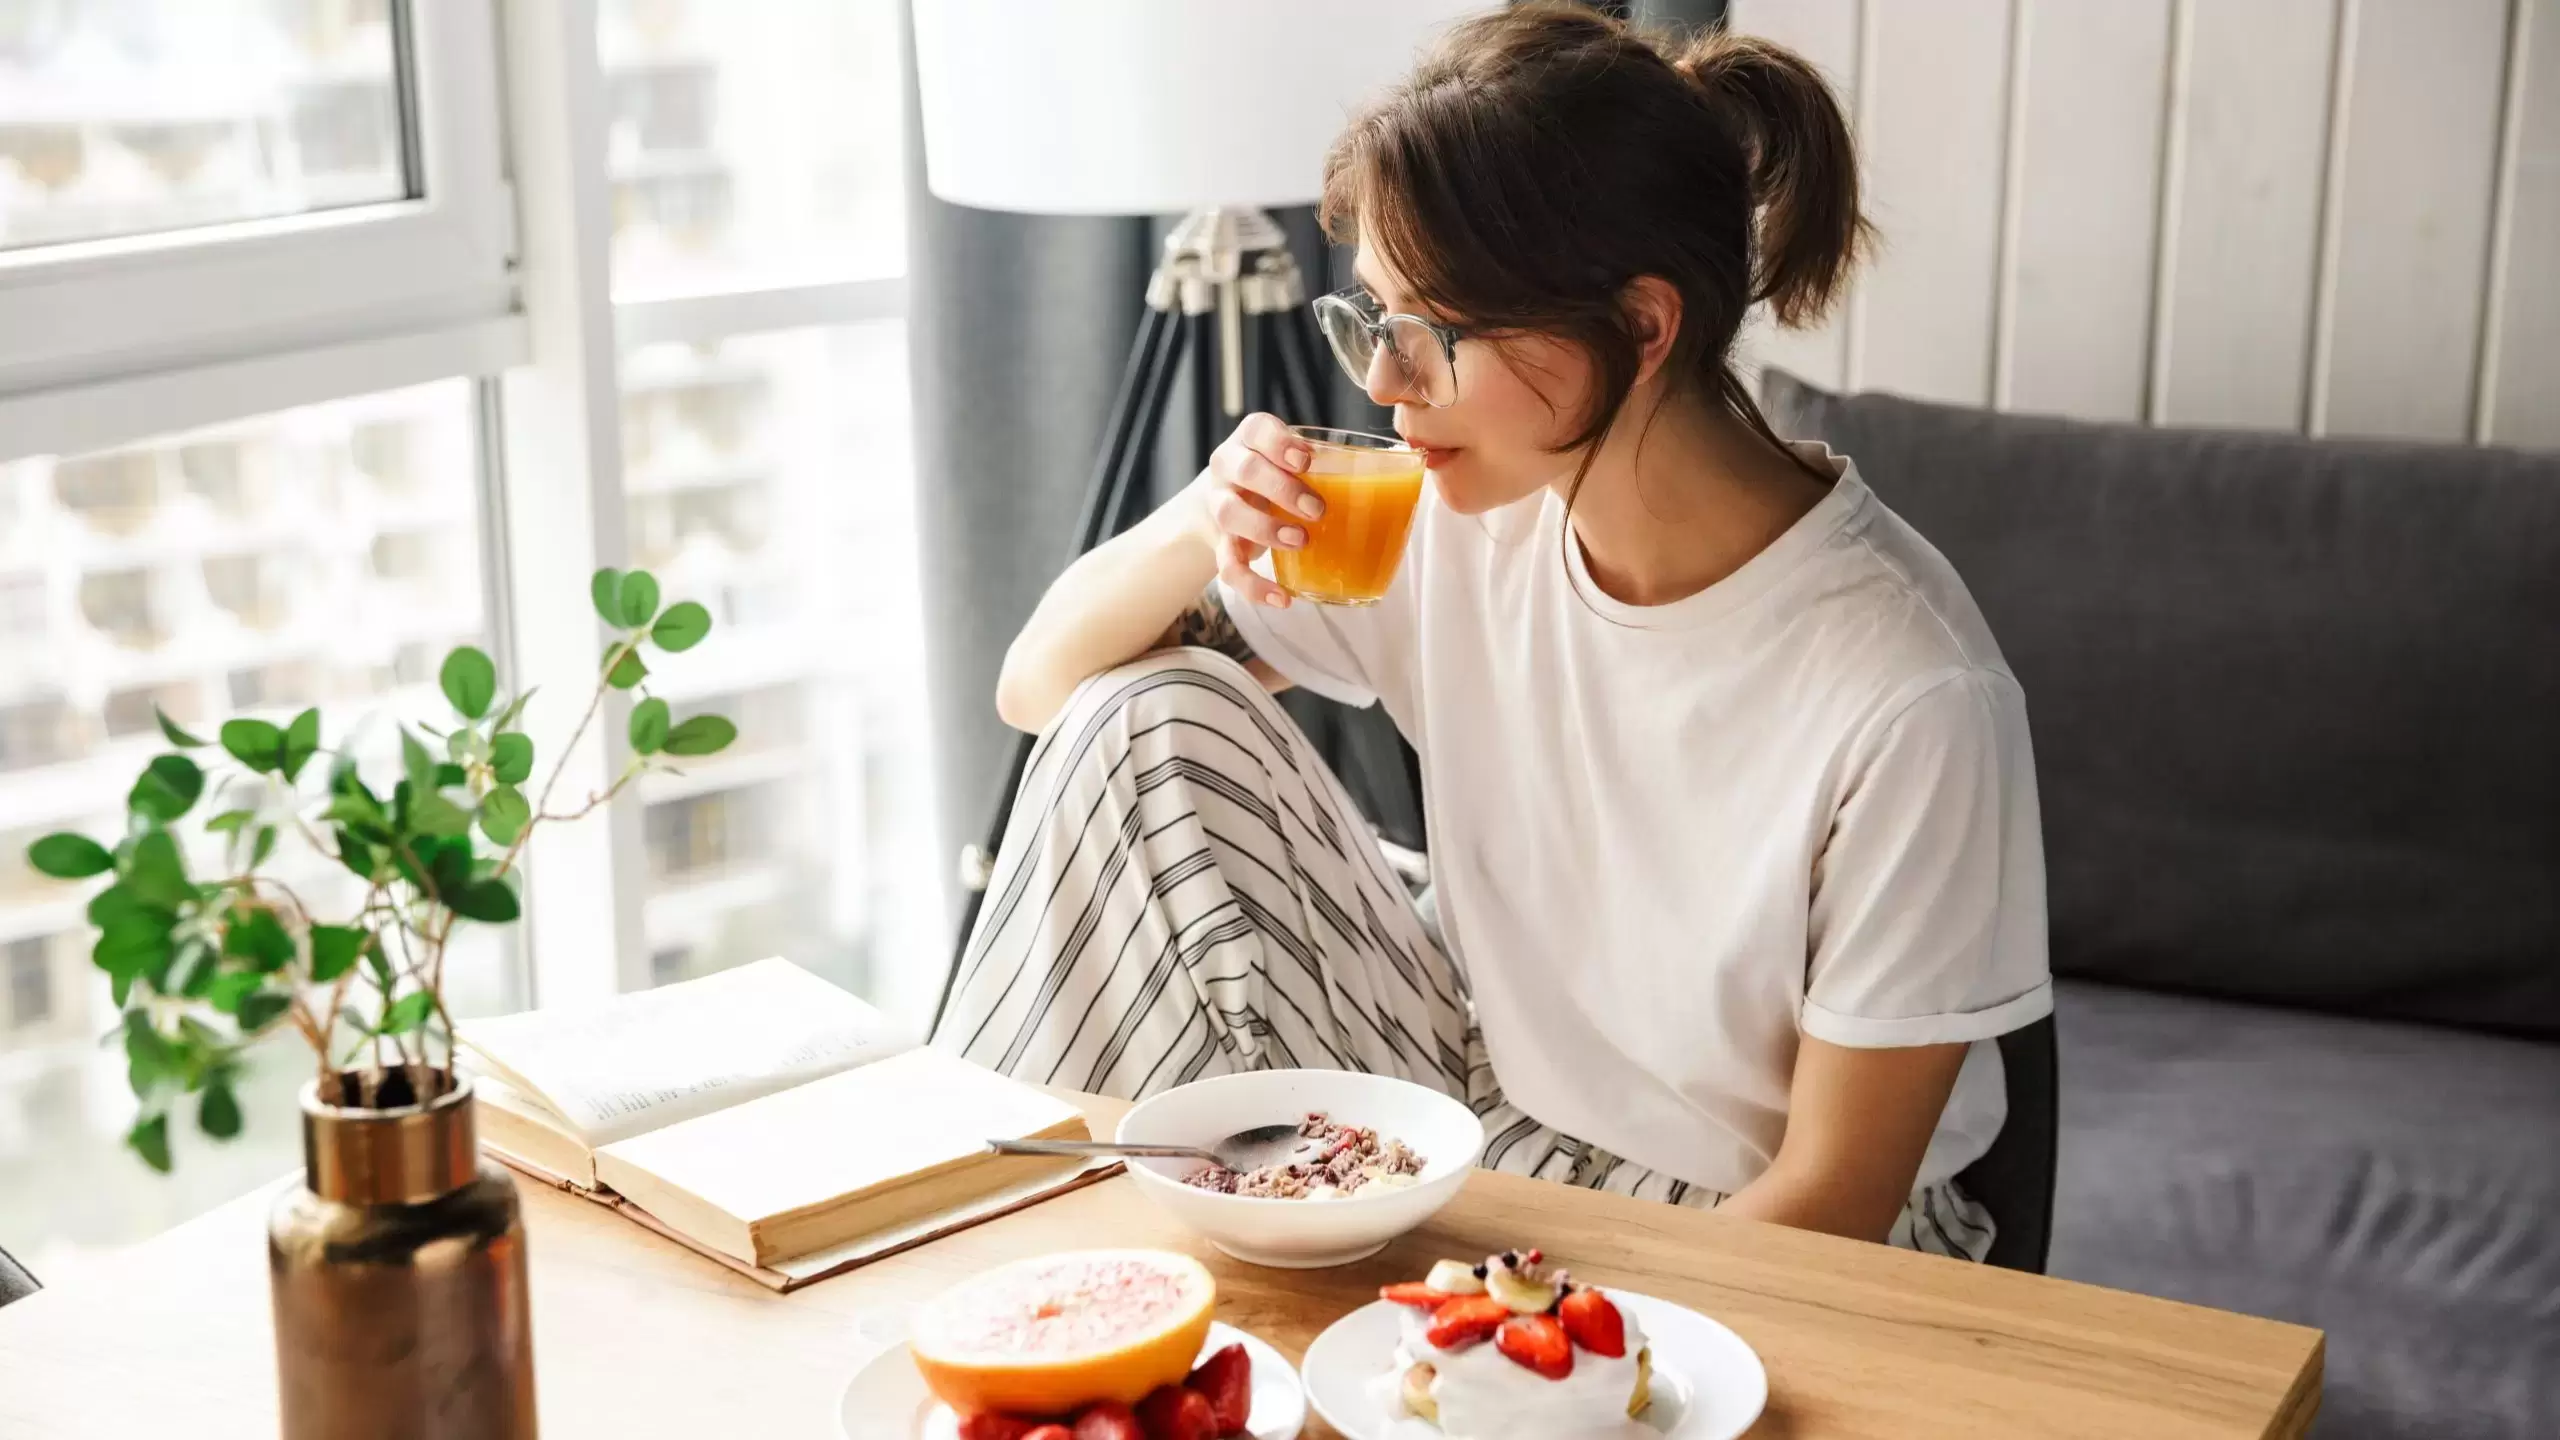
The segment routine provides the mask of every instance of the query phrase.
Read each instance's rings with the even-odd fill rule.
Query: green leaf
[[[322,819],[333,823],[378,826],[385,824],[386,820],[378,801],[369,793],[358,790],[335,795],[322,813]]]
[[[420,990],[403,996],[385,1009],[376,1032],[385,1035],[398,1035],[417,1029],[434,1008],[434,997],[431,992]]]
[[[630,628],[647,628],[657,614],[660,598],[658,582],[646,570],[633,570],[622,576],[619,588],[620,625]]]
[[[470,815],[453,802],[431,790],[412,796],[408,818],[411,828],[420,833],[440,837],[458,836],[467,832],[471,823]]]
[[[172,822],[183,816],[201,794],[204,783],[203,771],[186,756],[172,754],[155,757],[136,781],[128,796],[128,808],[163,823]]]
[[[255,810],[244,808],[222,812],[205,821],[205,829],[211,833],[225,833],[235,831],[257,815]]]
[[[215,948],[201,940],[189,940],[177,948],[168,975],[157,986],[166,994],[174,994],[192,998],[203,998],[219,974]]]
[[[491,724],[491,731],[504,732],[519,718],[531,697],[539,687],[528,688],[516,696]]]
[[[651,631],[651,640],[668,652],[681,652],[691,648],[705,638],[712,627],[712,616],[706,608],[697,602],[685,601],[669,607],[657,620]]]
[[[263,1030],[291,1009],[292,1001],[290,995],[269,991],[261,991],[248,996],[242,1001],[238,1014],[238,1022],[244,1034],[252,1034]]]
[[[396,977],[381,945],[377,943],[363,951],[363,959],[376,985],[387,997],[396,986]]]
[[[713,754],[726,747],[735,740],[737,733],[735,725],[723,717],[712,715],[697,715],[676,726],[667,734],[663,747],[664,753],[681,756],[701,756]]]
[[[343,866],[358,877],[369,882],[375,878],[379,860],[372,846],[354,835],[342,830],[337,837],[338,858]]]
[[[494,664],[488,655],[475,647],[465,645],[454,649],[444,660],[439,676],[441,689],[456,711],[466,719],[477,720],[486,715],[495,697],[497,680]]]
[[[421,856],[438,895],[445,896],[458,893],[471,883],[473,870],[471,846],[466,833],[461,836],[430,840],[424,845]]]
[[[596,571],[591,578],[591,596],[597,613],[608,625],[619,627],[623,625],[620,601],[622,573],[612,568],[603,568]]]
[[[327,790],[332,796],[353,793],[371,794],[360,777],[358,761],[350,751],[342,750],[332,759],[327,784]]]
[[[136,1095],[145,1097],[181,1077],[182,1062],[175,1045],[155,1029],[147,1010],[137,1009],[124,1012],[124,1047],[128,1061],[128,1080]]]
[[[504,785],[520,785],[529,779],[534,764],[534,746],[529,736],[518,732],[503,732],[494,737],[491,752],[491,768],[496,779]]]
[[[196,748],[204,746],[206,742],[182,728],[155,704],[154,715],[160,729],[170,743],[181,748]]]
[[[253,972],[233,971],[217,977],[207,990],[206,1001],[221,1013],[237,1015],[242,1002],[260,989],[263,983],[263,977]]]
[[[503,785],[492,790],[482,802],[479,817],[480,828],[490,841],[502,846],[513,845],[532,818],[531,804],[514,785]]]
[[[435,760],[424,745],[404,727],[400,732],[404,775],[414,792],[426,792],[432,790]]]
[[[475,882],[461,888],[447,900],[449,907],[465,918],[488,923],[513,922],[520,914],[519,902],[514,892],[503,880],[489,879]]]
[[[670,713],[666,700],[653,697],[639,702],[630,713],[628,729],[630,742],[635,752],[644,756],[656,753],[666,741],[670,726]]]
[[[32,844],[27,852],[30,864],[41,873],[58,879],[77,880],[105,873],[114,868],[114,856],[105,847],[85,836],[67,831],[44,836]]]
[[[232,911],[232,919],[223,932],[223,952],[246,959],[258,974],[270,973],[282,968],[294,958],[295,946],[292,937],[272,912],[264,909],[246,909]]]
[[[351,968],[371,938],[368,932],[351,927],[321,924],[311,926],[311,976],[314,983],[333,983]]]
[[[278,829],[273,826],[263,826],[257,831],[248,868],[253,870],[272,854],[278,838]]]
[[[175,915],[171,910],[146,903],[126,884],[120,882],[104,889],[91,899],[85,913],[92,924],[103,930],[119,920],[145,920],[164,930],[175,924]]]
[[[167,1130],[167,1115],[159,1114],[138,1121],[127,1134],[126,1143],[154,1170],[164,1174],[169,1173],[172,1167]]]
[[[617,689],[631,689],[650,673],[635,648],[614,664],[606,676],[608,684]],[[617,643],[606,648],[603,659],[609,661],[621,646]]]
[[[218,1140],[227,1140],[237,1137],[242,1127],[242,1115],[238,1101],[226,1079],[218,1077],[206,1089],[199,1106],[198,1121],[204,1133]]]
[[[91,953],[96,966],[121,980],[129,982],[147,972],[156,971],[168,964],[173,954],[169,923],[154,923],[146,918],[121,916],[102,929]]]
[[[316,708],[307,708],[296,716],[284,734],[281,773],[288,782],[297,779],[300,771],[318,749],[320,716]]]
[[[175,841],[167,832],[154,829],[136,840],[127,866],[124,883],[140,901],[171,911],[196,897],[193,887],[187,880],[181,854]]]
[[[285,732],[271,723],[262,720],[243,718],[224,722],[219,733],[222,746],[231,755],[254,772],[267,773],[281,769],[285,758]]]
[[[434,785],[439,788],[463,786],[468,777],[462,766],[450,763],[441,763],[436,766],[432,777]]]

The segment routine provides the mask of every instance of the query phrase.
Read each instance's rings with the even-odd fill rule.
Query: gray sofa
[[[1763,385],[1773,426],[1853,455],[1870,485],[1948,555],[1981,603],[2027,693],[2046,832],[2062,1090],[2053,1274],[2319,1326],[2329,1334],[2321,1438],[2560,1437],[2560,458],[2494,450],[2084,424],[1821,391],[1773,371]]]

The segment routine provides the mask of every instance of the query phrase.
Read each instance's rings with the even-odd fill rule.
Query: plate
[[[1766,1404],[1766,1373],[1754,1350],[1729,1328],[1690,1309],[1657,1298],[1611,1288],[1606,1293],[1641,1327],[1653,1351],[1653,1402],[1642,1416],[1606,1434],[1673,1440],[1734,1440],[1753,1424]],[[1442,1432],[1432,1423],[1386,1408],[1373,1383],[1387,1372],[1400,1335],[1400,1306],[1379,1300],[1345,1316],[1320,1334],[1306,1352],[1303,1373],[1307,1397],[1316,1412],[1350,1440],[1442,1440]]]
[[[958,1440],[958,1416],[928,1392],[901,1342],[874,1355],[850,1381],[839,1402],[840,1431],[849,1440]],[[1243,1342],[1252,1361],[1252,1406],[1247,1429],[1253,1440],[1296,1440],[1305,1424],[1306,1400],[1298,1374],[1282,1355],[1260,1339],[1222,1323],[1213,1323],[1201,1352],[1202,1358],[1230,1344]]]

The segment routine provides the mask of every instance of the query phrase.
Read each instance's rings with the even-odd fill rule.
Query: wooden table
[[[1771,1400],[1754,1438],[2300,1436],[2318,1407],[2323,1337],[2305,1328],[1507,1176],[1481,1172],[1435,1221],[1369,1262],[1328,1272],[1279,1272],[1239,1264],[1172,1227],[1126,1178],[1117,1178],[783,1297],[586,1202],[526,1184],[543,1431],[550,1437],[835,1437],[835,1404],[858,1359],[896,1335],[907,1308],[950,1282],[998,1261],[1062,1247],[1144,1245],[1191,1250],[1218,1274],[1221,1318],[1261,1335],[1294,1359],[1329,1321],[1372,1298],[1379,1283],[1421,1275],[1431,1260],[1538,1243],[1581,1277],[1672,1298],[1725,1322],[1756,1348],[1769,1370]],[[111,1261],[75,1288],[46,1291],[0,1311],[0,1437],[274,1437],[274,1369],[262,1235],[269,1191],[229,1204]],[[1096,1133],[1107,1134],[1118,1103],[1095,1101]]]

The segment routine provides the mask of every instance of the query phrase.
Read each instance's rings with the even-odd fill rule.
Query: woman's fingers
[[[1247,541],[1256,547],[1294,549],[1305,544],[1305,532],[1302,526],[1277,517],[1232,488],[1220,487],[1211,503],[1212,517],[1221,532],[1230,537]]]
[[[1290,594],[1249,567],[1259,548],[1241,539],[1229,537],[1221,543],[1219,576],[1234,592],[1255,602],[1276,608],[1286,608],[1292,600]]]
[[[1298,476],[1308,462],[1307,446],[1278,419],[1265,413],[1247,417],[1213,456],[1212,469],[1235,488],[1260,496],[1282,513],[1314,518],[1322,515],[1323,503]]]

